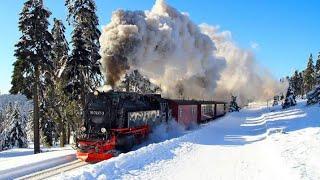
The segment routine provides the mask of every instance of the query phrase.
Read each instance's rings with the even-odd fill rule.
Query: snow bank
[[[0,152],[0,179],[15,179],[27,175],[40,171],[57,166],[63,164],[76,160],[75,151],[70,147],[61,148],[57,147],[55,148],[42,148],[43,152],[39,154],[33,154],[33,148],[16,148]]]
[[[100,163],[59,176],[63,179],[193,179],[305,179],[320,179],[319,165],[320,159],[319,155],[320,145],[319,135],[320,131],[319,106],[305,107],[305,102],[300,102],[298,106],[290,108],[285,111],[280,110],[281,107],[274,107],[270,110],[266,108],[256,109],[246,109],[242,110],[238,113],[232,113],[220,119],[189,133],[187,133],[179,137],[158,143],[151,144],[147,146]]]
[[[61,147],[57,147],[55,148],[42,148],[43,153],[37,154],[33,154],[33,148],[14,148],[9,150],[3,151],[0,152],[0,172],[13,168],[19,167],[22,166],[27,166],[33,163],[38,163],[42,161],[50,159],[68,155],[73,154],[75,154],[75,149],[74,151],[71,147],[59,148]]]

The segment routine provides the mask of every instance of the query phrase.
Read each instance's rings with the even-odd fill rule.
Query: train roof
[[[206,104],[227,104],[226,102],[218,101],[213,101],[197,100],[189,100],[173,99],[167,99],[167,100],[175,103],[181,105],[191,105]]]

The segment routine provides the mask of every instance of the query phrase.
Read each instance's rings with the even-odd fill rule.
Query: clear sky
[[[219,25],[222,30],[227,30],[231,31],[234,41],[242,48],[251,48],[254,46],[258,47],[253,49],[260,64],[268,68],[277,79],[290,74],[296,69],[300,70],[305,68],[309,53],[313,53],[315,58],[320,50],[320,0],[314,0],[240,0],[167,0],[168,3],[183,12],[188,12],[191,18],[196,24],[205,23],[212,25]],[[24,0],[1,0],[0,13],[0,20],[1,24],[0,31],[0,89],[1,93],[7,93],[10,88],[10,84],[13,67],[12,64],[15,60],[13,55],[14,51],[14,45],[18,40],[20,35],[17,27],[18,15],[22,8]],[[142,10],[150,9],[155,0],[96,0],[98,11],[98,15],[101,25],[105,25],[109,22],[112,11],[117,9]],[[51,19],[54,17],[65,20],[66,18],[66,9],[64,6],[64,0],[44,0],[46,6],[52,13]],[[71,30],[68,26],[67,33],[68,38]]]

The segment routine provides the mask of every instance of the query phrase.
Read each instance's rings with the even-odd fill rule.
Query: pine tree
[[[61,69],[65,62],[65,58],[67,58],[69,49],[68,44],[68,43],[64,34],[65,32],[65,27],[62,22],[62,21],[55,18],[54,19],[54,24],[51,33],[53,38],[52,49],[52,58],[55,72],[56,72]]]
[[[49,147],[53,146],[53,141],[58,137],[56,128],[56,124],[53,120],[52,118],[46,118],[45,120],[41,122],[42,138],[42,140],[43,144]]]
[[[81,103],[82,107],[84,107],[85,94],[90,90],[90,80],[88,72],[89,71],[90,61],[87,57],[88,57],[90,53],[89,52],[86,48],[85,44],[85,40],[82,36],[82,31],[80,26],[76,26],[76,27],[73,32],[72,39],[72,49],[73,47],[71,54],[68,59],[67,64],[66,74],[67,80],[67,84],[66,89],[72,98],[72,99],[79,100]]]
[[[296,70],[291,78],[288,79],[290,84],[291,84],[291,88],[294,90],[295,94],[295,96],[296,96],[300,95],[299,96],[303,97],[304,93],[303,92],[303,78],[302,73],[300,73]]]
[[[44,8],[42,0],[27,0],[24,4],[23,10],[20,14],[19,23],[19,29],[22,34],[19,41],[16,45],[15,57],[18,59],[14,64],[14,69],[12,83],[11,93],[22,93],[29,97],[33,98],[34,109],[33,113],[34,117],[34,153],[40,153],[40,147],[39,124],[40,115],[39,102],[40,100],[39,95],[41,95],[44,87],[42,84],[47,79],[46,75],[46,71],[51,64],[50,56],[52,37],[48,29],[49,24],[48,19],[51,14],[48,10]]]
[[[236,101],[237,97],[232,95],[231,97],[231,101],[229,107],[229,112],[232,112],[237,111],[237,113],[240,109],[240,107],[238,105]]]
[[[305,93],[304,89],[304,85],[303,72],[300,72],[298,78],[298,90],[297,94],[301,95],[302,99]]]
[[[9,116],[11,117],[10,122],[11,125],[9,129],[9,145],[10,147],[27,148],[28,146],[27,136],[26,129],[26,119],[22,116],[21,116],[18,105],[14,105],[16,106],[14,107],[11,115]]]
[[[320,70],[320,53],[319,51],[318,55],[315,68],[315,72],[317,72],[317,74]]]
[[[0,150],[5,150],[10,148],[9,135],[9,129],[10,121],[13,110],[13,105],[14,104],[10,103],[6,105],[3,114],[3,120],[1,129],[3,129],[0,132]]]
[[[2,110],[0,110],[0,132],[4,131],[3,130],[3,128],[4,116]]]
[[[101,83],[102,77],[99,66],[99,61],[100,57],[99,52],[100,46],[99,42],[100,32],[97,26],[99,25],[98,18],[95,13],[96,13],[96,8],[94,0],[66,0],[66,5],[68,9],[69,14],[68,19],[69,24],[73,25],[74,29],[72,35],[72,51],[71,55],[68,60],[67,67],[67,77],[69,77],[67,89],[73,96],[73,98],[81,100],[80,101],[83,107],[84,105],[84,97],[86,93],[90,90],[94,90]]]
[[[295,94],[296,92],[296,96],[298,94],[300,86],[299,88],[299,74],[297,70],[293,73],[295,74],[290,78],[290,82],[292,86],[292,89],[293,87]]]
[[[282,108],[285,109],[296,105],[295,95],[294,91],[292,87],[292,84],[290,83],[288,88],[287,91],[285,99],[282,105]]]
[[[0,150],[3,150],[8,149],[13,147],[24,148],[28,146],[26,130],[26,118],[21,115],[20,108],[17,104],[13,105],[12,103],[9,103],[6,107],[4,111],[4,115],[3,128],[0,133]]]
[[[314,90],[311,91],[307,93],[307,105],[313,104],[319,102],[320,104],[320,72],[319,70],[316,74],[316,85],[314,89]]]
[[[66,85],[66,79],[64,71],[65,71],[66,62],[68,58],[68,53],[69,49],[67,41],[64,34],[65,32],[65,28],[61,20],[54,19],[54,25],[52,31],[53,39],[52,58],[54,63],[53,74],[53,85],[54,85],[49,93],[50,105],[51,111],[49,112],[50,116],[55,121],[49,121],[49,124],[45,125],[52,131],[57,131],[61,134],[58,135],[53,132],[47,132],[47,135],[52,135],[53,137],[47,139],[50,140],[54,137],[56,139],[60,136],[60,146],[64,146],[65,127],[64,126],[66,122],[66,107],[68,103],[67,95],[64,93],[63,89]]]
[[[32,81],[32,77],[29,75],[25,77],[24,74],[28,74],[27,71],[29,68],[26,62],[22,59],[18,59],[13,63],[14,69],[11,82],[12,86],[9,92],[12,94],[16,94],[20,93],[25,95],[27,98],[31,99],[32,97],[32,90],[30,84]],[[17,51],[23,51],[24,47],[25,49],[24,44],[21,44],[21,45]]]
[[[117,89],[120,90],[124,90],[128,92],[136,92],[144,94],[153,93],[159,93],[161,92],[161,88],[158,86],[150,82],[150,80],[142,75],[138,70],[135,70],[128,74],[128,72],[125,76],[124,80],[118,85]]]
[[[312,54],[310,54],[307,67],[305,71],[304,78],[304,82],[305,92],[308,92],[312,90],[315,84],[315,72],[313,63],[313,59]]]

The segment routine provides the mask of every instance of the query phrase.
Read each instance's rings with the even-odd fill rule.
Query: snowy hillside
[[[5,95],[0,95],[0,111],[4,110],[6,106],[10,103],[15,103],[19,104],[20,110],[23,114],[23,115],[27,115],[32,109],[32,102],[29,100],[23,95],[19,95],[3,94]]]
[[[272,109],[265,108],[245,109],[240,111],[240,113],[232,113],[216,121],[203,126],[197,130],[176,138],[159,143],[151,144],[147,146],[100,163],[78,170],[66,174],[62,174],[59,178],[70,179],[156,179],[320,179],[320,126],[320,107],[317,105],[309,107],[305,107],[306,102],[299,102],[298,106],[282,111],[279,106]]]

